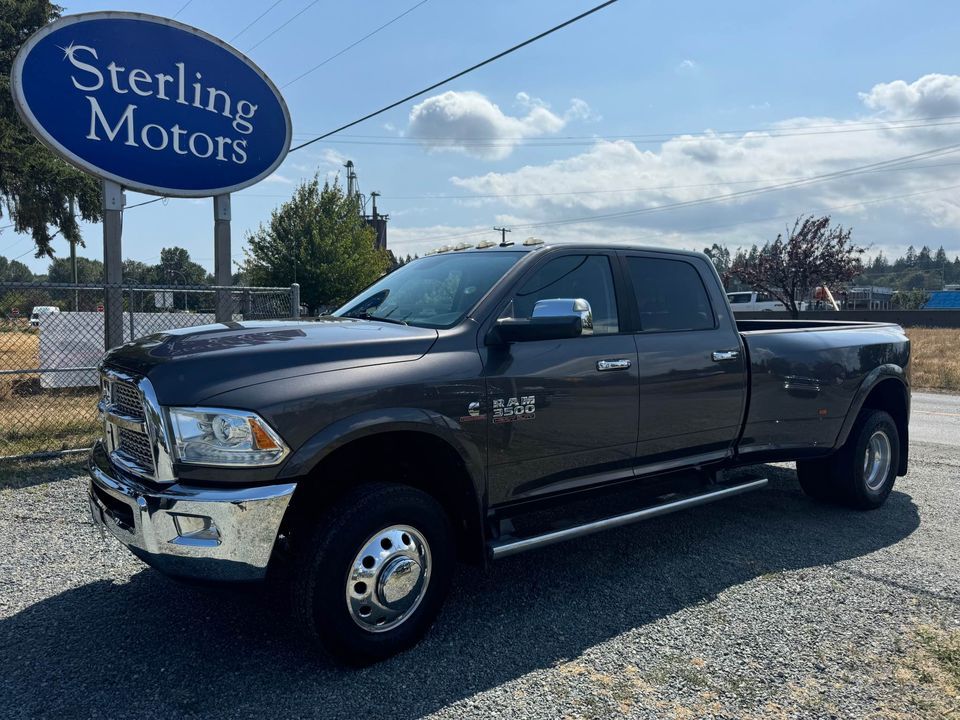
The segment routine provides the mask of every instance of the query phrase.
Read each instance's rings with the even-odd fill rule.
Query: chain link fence
[[[166,330],[214,323],[217,302],[228,302],[233,320],[292,318],[299,316],[299,288],[244,287],[40,284],[34,283],[0,283],[0,460],[47,454],[63,454],[88,448],[101,432],[97,418],[98,382],[96,367],[105,350],[105,307],[108,294],[122,303],[123,342]]]

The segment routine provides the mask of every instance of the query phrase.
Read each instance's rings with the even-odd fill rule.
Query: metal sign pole
[[[104,279],[105,283],[104,312],[105,331],[104,336],[105,349],[108,350],[123,344],[123,300],[120,286],[122,282],[122,248],[121,244],[124,197],[123,188],[115,181],[103,180],[103,208]]]
[[[220,286],[232,286],[231,245],[231,198],[229,194],[214,196],[214,215],[215,219],[214,238],[214,269],[215,285]],[[232,298],[229,290],[216,290],[216,303],[215,318],[217,322],[229,322],[232,318]]]

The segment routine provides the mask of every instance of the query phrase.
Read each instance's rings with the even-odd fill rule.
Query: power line
[[[773,192],[861,174],[879,168],[895,167],[917,159],[949,154],[960,150],[960,143],[892,159],[788,182],[686,201],[665,204],[644,208],[551,221],[521,224],[513,224],[514,229],[528,229],[560,225],[587,223],[653,213],[754,196]],[[480,231],[427,239],[433,241],[440,241],[479,235]]]
[[[187,0],[173,16],[174,19],[180,15],[194,0]]]
[[[721,133],[705,131],[695,134],[651,136],[637,135],[604,135],[563,137],[478,139],[464,138],[375,136],[384,139],[371,140],[353,139],[347,136],[327,141],[332,144],[409,147],[418,147],[429,142],[450,143],[449,147],[480,148],[514,148],[521,147],[534,148],[591,146],[600,141],[613,141],[628,140],[636,144],[662,144],[668,142],[702,142],[706,140],[744,140],[747,134],[756,133],[751,139],[769,139],[897,130],[944,127],[960,125],[960,121],[901,125],[889,125],[870,127],[855,127],[830,130],[787,132],[763,130],[725,131]],[[300,137],[308,136],[308,133],[301,133]]]
[[[319,0],[313,0],[310,3],[285,22],[276,28],[248,49],[247,52],[251,52],[264,42],[279,32],[308,10],[319,2]]]
[[[945,186],[909,193],[901,194],[841,205],[811,210],[807,209],[803,211],[787,214],[754,219],[721,225],[703,226],[690,229],[686,232],[703,232],[713,230],[732,228],[777,220],[794,218],[801,214],[814,213],[830,213],[851,208],[894,201],[917,196],[960,189],[960,183],[955,185]],[[469,234],[474,235],[487,234],[487,230]],[[626,241],[644,240],[644,237],[636,237]]]
[[[957,189],[960,189],[960,183],[955,185],[945,186],[909,193],[901,194],[841,205],[793,213],[738,222],[724,225],[704,226],[691,229],[690,232],[700,232],[712,230],[723,229],[745,225],[784,219],[792,219],[803,213],[829,213],[852,208],[904,199],[912,197]]]
[[[906,118],[895,120],[886,120],[882,119],[813,124],[804,126],[795,130],[813,130],[857,128],[863,126],[883,126],[877,129],[898,129],[902,123],[925,123],[916,127],[933,126],[936,121],[960,119],[960,115],[946,115]],[[655,133],[610,135],[601,136],[596,134],[555,136],[548,138],[531,138],[523,136],[501,137],[499,141],[571,140],[616,139],[653,139],[670,138],[687,135],[702,136],[712,130],[708,128],[694,131],[660,131]],[[348,139],[415,140],[465,140],[488,141],[492,139],[480,137],[468,138],[449,136],[426,136],[414,138],[392,135],[351,134],[341,136]],[[750,133],[773,132],[784,132],[792,129],[790,127],[782,130],[767,128],[749,128],[712,131],[716,135],[741,135]],[[303,131],[297,134],[312,135],[312,131]]]
[[[231,37],[228,42],[232,43],[236,39],[259,21],[284,0],[276,0],[275,2],[238,32]]]
[[[383,113],[454,80],[495,61],[543,38],[615,3],[618,0],[607,0],[601,4],[550,29],[528,39],[474,65],[410,95],[338,128],[316,137],[293,148],[289,152],[296,151]]]
[[[382,193],[382,197],[393,201],[416,200],[454,200],[499,199],[591,195],[656,191],[700,188],[779,181],[802,180],[804,176],[761,177],[751,180],[734,180],[705,183],[697,183],[677,185],[644,186],[595,190],[586,190],[528,193],[501,193],[446,195],[440,194],[410,195],[405,196]],[[909,172],[924,169],[931,169],[960,166],[960,161],[920,165],[904,163],[903,165],[866,171],[862,174],[892,172]],[[247,197],[289,199],[291,194],[265,193],[255,193],[243,191],[237,194]]]
[[[585,190],[531,193],[506,193],[447,195],[422,195],[396,196],[383,192],[383,197],[392,201],[405,200],[453,200],[494,199],[569,196],[607,194],[686,189],[744,184],[753,184],[774,181],[783,181],[804,179],[803,176],[782,176],[784,177],[762,178],[750,180],[734,180],[721,182],[635,187],[595,190]],[[903,167],[882,168],[864,172],[869,173],[912,171],[922,169],[959,166],[960,162],[923,165],[907,165]],[[287,195],[260,195],[260,197],[290,197]]]
[[[422,0],[400,14],[365,35],[301,74],[281,86],[281,90],[285,88],[305,77],[353,48],[413,11],[429,1],[427,0]]]

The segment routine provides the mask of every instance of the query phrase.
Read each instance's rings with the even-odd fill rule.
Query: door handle
[[[739,358],[739,351],[714,351],[712,354],[712,361],[717,362],[732,361]]]
[[[601,360],[597,362],[597,371],[604,371],[625,370],[630,368],[632,364],[630,359],[615,359],[611,360]]]

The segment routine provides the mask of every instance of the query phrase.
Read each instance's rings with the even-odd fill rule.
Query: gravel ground
[[[213,717],[436,718],[600,718],[943,717],[957,712],[960,677],[960,446],[915,442],[911,469],[881,511],[858,513],[813,504],[800,493],[792,467],[758,467],[750,472],[772,478],[768,488],[716,504],[497,562],[489,570],[460,569],[444,613],[424,642],[408,653],[363,671],[339,668],[311,648],[287,619],[287,600],[278,587],[201,588],[177,584],[148,569],[90,524],[77,468],[59,466],[0,476],[0,717],[208,718]]]

